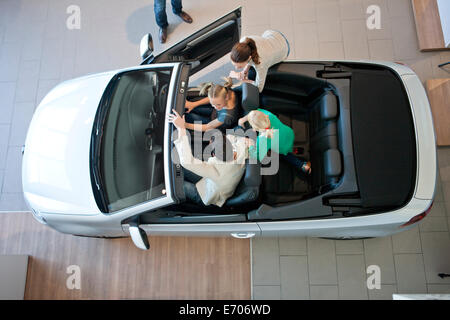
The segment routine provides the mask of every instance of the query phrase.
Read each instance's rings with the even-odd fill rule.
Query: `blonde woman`
[[[239,118],[240,110],[240,94],[231,89],[233,83],[231,78],[225,78],[224,86],[212,83],[205,83],[200,86],[200,95],[208,95],[204,98],[193,102],[187,100],[185,106],[186,110],[185,117],[187,129],[205,131],[217,128],[221,130],[230,129],[235,127]],[[201,122],[201,125],[194,125],[194,122]]]
[[[240,118],[238,122],[239,126],[244,127],[247,120],[252,128],[259,133],[256,143],[256,145],[249,147],[249,154],[251,158],[256,158],[260,161],[265,157],[268,151],[272,149],[288,162],[299,168],[305,173],[310,174],[311,172],[311,162],[298,158],[293,154],[294,132],[290,127],[282,123],[275,115],[268,111],[263,109],[258,109],[250,112],[247,116]]]
[[[272,66],[284,60],[288,57],[290,49],[288,40],[281,32],[272,30],[267,30],[260,36],[255,36],[243,37],[240,41],[233,46],[230,56],[232,63],[237,70],[243,69],[239,72],[231,71],[229,76],[245,82],[251,83],[258,87],[259,91],[262,92],[264,87],[268,69]],[[256,72],[252,75],[252,71]]]

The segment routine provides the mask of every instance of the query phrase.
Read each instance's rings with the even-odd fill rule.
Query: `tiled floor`
[[[158,34],[152,11],[153,1],[139,0],[122,1],[116,0],[76,1],[81,10],[81,30],[68,30],[65,23],[68,16],[65,9],[74,2],[70,0],[0,0],[0,211],[21,211],[27,209],[23,200],[20,175],[21,151],[28,125],[35,108],[47,92],[60,81],[87,74],[135,65],[139,64],[138,45],[141,36],[148,32]],[[353,298],[371,299],[390,298],[393,292],[411,293],[416,292],[450,293],[450,279],[443,280],[437,277],[438,272],[450,272],[450,148],[439,149],[440,177],[437,196],[433,211],[418,228],[392,237],[359,241],[334,241],[318,239],[260,239],[253,241],[253,298],[314,299]],[[280,29],[291,42],[290,59],[372,59],[402,61],[411,66],[423,81],[430,78],[448,77],[448,73],[438,68],[438,64],[450,60],[450,52],[421,53],[418,48],[410,0],[236,0],[229,1],[183,0],[184,9],[194,17],[193,25],[182,24],[171,12],[169,3],[167,11],[170,25],[168,46],[239,5],[243,5],[242,34],[259,34],[269,28]],[[366,290],[366,265],[379,264],[382,274],[382,290]],[[381,7],[382,30],[368,30],[365,26],[367,7],[373,3]],[[205,72],[215,70],[224,73],[227,60],[209,68],[199,76],[207,76]],[[155,40],[156,52],[163,47]]]

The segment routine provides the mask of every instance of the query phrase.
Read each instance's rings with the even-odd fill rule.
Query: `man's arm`
[[[215,167],[207,163],[200,160],[194,158],[192,154],[191,148],[186,132],[186,124],[183,118],[173,109],[173,114],[168,115],[168,121],[173,124],[178,130],[178,138],[174,142],[175,146],[177,149],[179,155],[180,163],[182,166],[200,176],[205,177],[214,178],[218,178],[219,175]]]
[[[181,132],[179,129],[179,137],[174,143],[177,149],[181,165],[185,168],[198,175],[202,177],[217,179],[219,175],[215,167],[206,162],[200,160],[193,157],[189,140],[186,134],[186,130],[182,128]]]

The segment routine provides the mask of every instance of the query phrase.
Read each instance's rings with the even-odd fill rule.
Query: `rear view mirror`
[[[150,246],[149,244],[148,237],[145,231],[136,224],[134,223],[130,223],[129,230],[130,235],[134,244],[139,248],[143,250],[149,250]]]
[[[144,60],[152,54],[154,49],[152,37],[150,33],[145,35],[144,35],[140,43],[140,53],[142,60]]]

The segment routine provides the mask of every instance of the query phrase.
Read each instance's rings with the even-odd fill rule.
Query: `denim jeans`
[[[166,0],[154,0],[154,10],[157,24],[160,28],[164,28],[168,26],[166,11]],[[172,10],[174,14],[180,14],[182,11],[182,1],[180,0],[171,0]]]
[[[300,158],[296,156],[292,153],[287,153],[289,154],[285,155],[280,154],[280,157],[289,163],[303,171],[302,167],[306,164],[307,161],[303,158]]]
[[[185,113],[185,118],[186,122],[191,123],[198,122],[199,120],[202,124],[206,124],[210,122],[211,122],[211,115],[214,110],[213,106],[207,105],[203,105],[205,106],[199,106],[195,108],[190,112],[189,113]]]
[[[247,78],[250,80],[255,81],[256,79],[256,69],[255,71],[254,67],[250,67],[250,68],[248,72]]]
[[[183,187],[186,199],[194,203],[203,205],[203,202],[196,188],[196,184],[201,178],[201,177],[194,173],[184,168],[183,167],[184,179]]]

